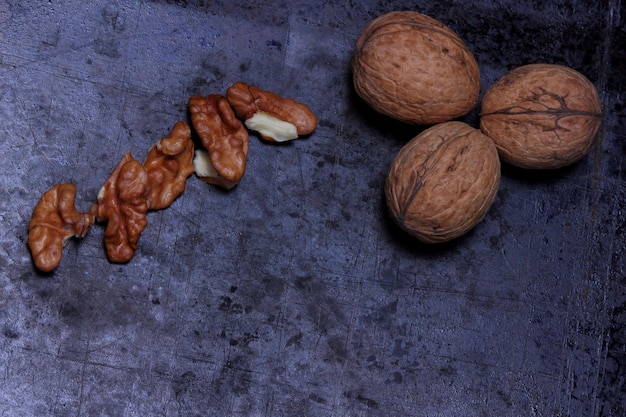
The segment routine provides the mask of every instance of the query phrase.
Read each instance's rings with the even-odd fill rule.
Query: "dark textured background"
[[[0,416],[615,416],[626,416],[626,277],[624,257],[626,200],[624,91],[626,72],[625,5],[619,0],[499,1],[218,1],[0,1]],[[585,74],[599,89],[606,116],[603,134],[589,155],[576,165],[554,172],[526,172],[505,166],[497,201],[482,223],[464,237],[436,248],[419,245],[400,232],[386,217],[382,188],[390,161],[402,145],[421,130],[376,115],[357,98],[351,87],[349,62],[356,39],[367,22],[383,12],[410,8],[437,18],[458,32],[477,56],[484,90],[497,78],[516,66],[538,62],[566,64]],[[88,210],[112,168],[128,149],[138,159],[179,120],[188,120],[186,102],[192,94],[223,93],[234,81],[244,81],[309,104],[319,117],[319,128],[309,138],[274,146],[251,137],[247,172],[239,186],[227,193],[190,176],[186,191],[169,209],[151,213],[136,256],[126,265],[109,264],[102,245],[103,227],[95,226],[84,240],[68,243],[59,269],[45,276],[34,271],[26,244],[28,220],[39,197],[56,182],[74,182],[78,189],[78,209]],[[477,126],[476,110],[463,119]]]

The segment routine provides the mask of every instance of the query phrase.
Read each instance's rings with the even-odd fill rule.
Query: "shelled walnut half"
[[[74,184],[56,184],[44,193],[35,207],[28,228],[28,244],[35,267],[44,272],[50,272],[58,266],[62,257],[63,248],[69,239],[73,237],[82,238],[87,234],[95,219],[94,212],[79,212],[75,207],[76,188]]]
[[[190,127],[185,122],[179,121],[174,126],[170,134],[157,142],[149,151],[143,165],[147,172],[148,180],[148,188],[145,196],[149,210],[157,210],[169,207],[174,200],[184,192],[187,178],[194,172],[193,162],[194,154],[194,145],[192,140]]]
[[[296,101],[290,98],[283,98],[272,92],[263,90],[255,86],[246,84],[242,82],[236,82],[227,91],[227,98],[239,118],[243,120],[248,129],[258,132],[263,139],[275,142],[282,142],[292,140],[304,135],[310,134],[317,128],[317,118],[307,105]]]
[[[226,98],[218,94],[212,94],[208,96],[192,96],[189,100],[189,107],[191,115],[192,124],[205,150],[196,150],[193,163],[196,174],[203,180],[209,183],[217,185],[229,190],[239,183],[245,172],[249,138],[248,133],[242,123],[238,120]]]
[[[132,258],[137,247],[139,238],[147,224],[146,214],[148,210],[148,205],[145,196],[148,186],[148,175],[141,163],[133,158],[130,152],[127,152],[112,172],[99,192],[95,208],[97,221],[107,223],[104,238],[107,255],[110,261],[116,263],[126,263]]]

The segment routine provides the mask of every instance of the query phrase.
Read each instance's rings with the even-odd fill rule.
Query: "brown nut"
[[[108,258],[111,262],[118,263],[129,262],[138,246],[138,239],[147,225],[146,214],[148,210],[148,205],[145,196],[148,186],[148,175],[141,163],[133,158],[130,152],[127,152],[120,161],[102,187],[98,195],[98,201],[95,207],[97,220],[101,222],[107,222],[104,238],[105,246]]]
[[[492,140],[478,130],[462,122],[452,121],[435,125],[416,136],[402,148],[392,162],[385,186],[385,194],[390,215],[398,225],[410,234],[427,243],[436,243],[449,241],[466,233],[482,220],[494,201],[500,181],[500,164],[496,148]]]
[[[482,132],[494,140],[503,161],[522,168],[533,169],[555,169],[569,165],[583,158],[589,151],[601,126],[602,116],[600,101],[595,87],[585,76],[574,70],[564,66],[548,64],[531,64],[514,69],[496,81],[486,92],[481,104],[480,125]]]
[[[298,138],[299,136],[311,134],[317,128],[317,118],[307,105],[296,101],[290,98],[283,98],[271,92],[263,90],[255,86],[246,84],[242,82],[236,82],[227,91],[227,98],[239,118],[243,120],[248,129],[258,132],[263,139],[275,142],[282,142]]]
[[[193,161],[196,174],[204,181],[229,189],[238,184],[245,172],[249,138],[246,129],[236,117],[226,98],[218,94],[214,94],[207,96],[194,96],[189,99],[189,106],[192,123],[206,151],[197,150]]]
[[[157,210],[169,207],[174,200],[184,192],[187,178],[194,172],[193,160],[194,156],[194,145],[191,139],[191,129],[185,122],[179,121],[174,126],[170,134],[157,142],[149,151],[143,165],[147,173],[148,179],[148,187],[145,197],[149,210]]]
[[[56,184],[43,194],[35,208],[28,226],[28,244],[35,266],[40,270],[46,272],[54,270],[60,263],[64,246],[71,237],[83,238],[87,233],[95,220],[94,212],[81,213],[75,207],[76,188],[74,184]]]
[[[397,11],[382,15],[370,22],[359,37],[352,60],[353,82],[357,94],[376,111],[406,123],[415,124],[431,124],[443,122],[465,115],[477,105],[480,89],[480,76],[478,66],[471,52],[457,34],[437,20],[419,13],[410,11]]]

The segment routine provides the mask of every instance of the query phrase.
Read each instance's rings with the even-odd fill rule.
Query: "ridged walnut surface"
[[[385,14],[371,21],[365,28],[357,42],[352,61],[354,87],[360,97],[378,112],[407,123],[427,125],[451,120],[466,114],[477,105],[480,88],[480,76],[478,66],[471,52],[457,34],[437,20],[416,12],[404,11]]]
[[[480,127],[483,132],[494,140],[503,161],[522,168],[535,169],[551,169],[560,168],[582,159],[589,151],[596,137],[602,122],[601,106],[596,88],[585,76],[568,67],[549,64],[533,64],[517,68],[504,75],[489,88],[482,101]]]
[[[476,129],[462,122],[453,121],[436,125],[424,131],[409,142],[401,149],[392,162],[385,186],[386,199],[390,215],[404,230],[426,243],[438,243],[448,241],[463,235],[481,221],[490,208],[495,198],[500,182],[500,161],[493,141]]]

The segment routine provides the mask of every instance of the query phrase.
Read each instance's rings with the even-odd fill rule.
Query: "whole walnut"
[[[585,76],[571,68],[565,66],[549,64],[532,64],[516,68],[499,79],[488,89],[482,101],[480,126],[482,131],[494,140],[503,161],[518,167],[530,169],[555,169],[569,165],[583,158],[589,151],[599,131],[602,121],[602,114],[600,102],[596,88]]]
[[[352,60],[353,82],[356,91],[361,98],[377,111],[400,121],[412,124],[433,124],[451,120],[466,114],[477,105],[480,89],[480,75],[477,63],[471,52],[456,33],[437,20],[422,14],[410,11],[397,11],[382,15],[370,22],[359,37]]]
[[[386,200],[390,215],[401,228],[425,243],[437,243],[449,241],[466,233],[482,220],[494,201],[500,182],[500,163],[495,145],[492,140],[476,129],[463,122],[453,121],[435,125],[425,130],[403,146],[392,162],[385,185]]]

